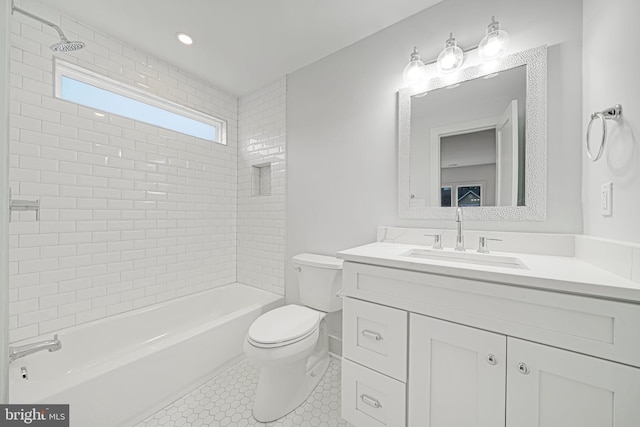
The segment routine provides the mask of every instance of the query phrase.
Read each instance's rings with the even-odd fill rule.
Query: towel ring
[[[586,140],[586,149],[587,155],[591,161],[598,161],[603,153],[607,138],[607,119],[614,119],[616,120],[620,118],[622,114],[622,106],[619,104],[600,112],[596,112],[591,115],[591,119],[588,126]],[[597,155],[593,156],[591,152],[591,128],[595,119],[600,119],[602,126],[602,135]]]

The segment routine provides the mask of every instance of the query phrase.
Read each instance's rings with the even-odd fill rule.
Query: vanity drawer
[[[408,312],[351,298],[345,298],[343,304],[343,357],[359,363],[406,383],[407,363],[407,356]]]
[[[358,427],[378,427],[387,426],[394,427],[406,426],[406,404],[406,388],[405,384],[343,358],[342,367],[342,418]]]

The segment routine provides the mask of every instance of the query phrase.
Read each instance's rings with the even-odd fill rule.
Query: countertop
[[[426,246],[395,243],[377,242],[338,252],[336,256],[346,261],[429,273],[531,288],[541,289],[556,292],[576,294],[623,301],[640,304],[640,284],[607,271],[574,257],[495,252],[492,251],[490,255],[506,256],[518,258],[527,267],[522,269],[461,263],[452,261],[426,259],[404,256],[413,249],[432,249]],[[453,252],[453,249],[444,249],[445,252]]]

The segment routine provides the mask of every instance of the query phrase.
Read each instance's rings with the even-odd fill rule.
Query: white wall
[[[510,53],[549,44],[548,97],[548,205],[547,220],[543,222],[468,222],[467,228],[494,230],[581,233],[580,200],[581,149],[580,140],[582,123],[581,74],[582,1],[528,0],[446,0],[441,3],[289,75],[287,93],[288,182],[287,213],[287,258],[304,251],[332,254],[339,250],[375,241],[377,225],[454,228],[453,217],[451,221],[401,220],[397,218],[397,91],[402,85],[402,70],[415,44],[427,60],[436,57],[452,30],[463,48],[479,43],[492,14],[511,35]],[[287,299],[295,301],[297,294],[294,275],[287,269]]]
[[[8,339],[9,331],[7,314],[9,309],[9,270],[8,207],[7,200],[8,196],[9,168],[9,82],[10,2],[4,2],[0,10],[0,57],[0,101],[0,145],[0,356],[0,403],[8,403]]]
[[[638,74],[640,67],[640,56],[637,52],[637,44],[640,39],[640,27],[637,22],[640,15],[640,3],[636,0],[618,0],[605,4],[595,0],[584,0],[583,45],[583,94],[582,125],[584,142],[591,113],[619,104],[623,105],[623,119],[618,123],[609,122],[610,134],[604,154],[596,164],[588,160],[583,147],[580,155],[583,161],[583,175],[582,186],[584,225],[584,234],[636,243],[640,243],[640,85]],[[613,217],[603,217],[600,213],[600,192],[601,184],[613,182]],[[594,132],[593,140],[599,142],[599,134]],[[597,144],[592,150],[597,151]]]
[[[286,79],[284,78],[240,99],[238,107],[239,138],[238,145],[238,230],[237,281],[284,295],[285,222],[286,146]],[[269,164],[271,173],[269,195],[254,195],[253,188],[256,184],[252,178],[254,166]]]
[[[58,40],[52,29],[17,13],[11,18],[11,186],[16,197],[41,200],[41,222],[35,222],[33,213],[14,214],[10,229],[11,250],[10,309],[11,341],[23,339],[231,282],[236,280],[237,135],[237,99],[165,63],[32,1],[24,1],[22,7],[60,25],[70,39],[80,39],[88,43],[85,49],[62,57],[81,66],[178,103],[212,114],[228,121],[228,145],[224,146],[111,115],[98,117],[93,110],[52,98],[52,53],[48,46]]]

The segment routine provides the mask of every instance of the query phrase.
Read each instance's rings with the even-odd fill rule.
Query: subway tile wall
[[[238,231],[237,272],[238,281],[247,284],[284,295],[285,243],[285,221],[286,121],[286,77],[239,100],[238,185]],[[266,192],[253,187],[267,184],[270,179],[270,188],[269,195],[259,195]],[[261,172],[270,169],[270,177],[260,177]],[[270,168],[257,169],[253,166],[262,166],[270,163]]]
[[[12,16],[10,180],[14,198],[41,200],[41,220],[37,223],[32,212],[14,213],[10,227],[11,258],[10,267],[10,341],[20,340],[236,281],[237,173],[237,129],[238,99],[176,68],[34,2],[28,2],[29,10],[61,26],[71,40],[81,39],[88,47],[72,54],[55,54],[67,61],[170,100],[227,120],[227,147],[52,98],[52,52],[48,46],[58,41],[54,30],[18,13]],[[281,234],[273,232],[257,249],[282,245]],[[277,268],[283,260],[261,257],[265,268]],[[283,199],[282,191],[273,198]],[[269,153],[277,160],[281,154]]]

